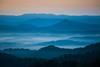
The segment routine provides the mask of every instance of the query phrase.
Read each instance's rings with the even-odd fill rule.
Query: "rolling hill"
[[[67,32],[74,33],[100,33],[100,16],[73,16],[57,15],[41,14],[24,14],[26,15],[14,16],[0,16],[0,32],[4,32],[2,31],[7,32],[34,32],[49,33],[69,33]]]
[[[40,58],[51,59],[62,56],[62,55],[69,54],[75,55],[76,54],[83,54],[95,52],[93,53],[99,53],[100,51],[99,47],[100,49],[100,43],[95,43],[97,44],[94,44],[87,46],[83,48],[69,49],[60,48],[52,45],[50,45],[46,47],[41,48],[38,50],[34,50],[20,49],[7,49],[0,51],[2,53],[10,54],[15,56],[23,58],[27,57],[28,58],[33,58],[31,57],[36,58]]]

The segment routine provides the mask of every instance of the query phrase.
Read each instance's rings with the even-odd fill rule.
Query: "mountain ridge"
[[[59,15],[39,14],[24,14],[26,15],[16,16],[0,16],[0,32],[4,32],[2,31],[7,32],[37,32],[46,33],[44,32],[49,33],[58,33],[62,32],[60,33],[73,32],[81,32],[85,33],[89,31],[89,32],[93,33],[91,32],[99,32],[100,34],[99,30],[100,32],[100,16],[71,16]]]
[[[71,55],[78,54],[83,54],[91,52],[95,52],[98,51],[99,53],[100,49],[99,50],[100,46],[100,43],[95,43],[97,44],[92,44],[87,46],[83,48],[67,49],[61,48],[51,45],[50,45],[46,47],[40,48],[40,49],[35,51],[33,50],[28,50],[28,52],[25,48],[24,50],[22,49],[10,49],[6,50],[8,49],[4,50],[1,50],[0,53],[4,53],[13,55],[18,57],[25,58],[26,57],[31,58],[29,57],[33,58],[31,57],[40,58],[51,59],[57,57],[59,57],[66,54],[73,54]]]

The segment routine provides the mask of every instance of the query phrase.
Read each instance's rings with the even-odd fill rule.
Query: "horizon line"
[[[84,15],[86,14],[80,15],[71,15],[63,14],[59,14],[47,13],[26,13],[22,14],[0,14],[0,16],[17,16],[30,15],[43,15],[41,14],[45,15],[49,15],[60,16],[100,16],[100,15],[93,15],[95,14],[91,15]]]

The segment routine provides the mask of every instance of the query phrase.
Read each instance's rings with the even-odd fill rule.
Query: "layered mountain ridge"
[[[45,33],[43,32],[49,33],[47,32],[52,33],[64,33],[68,32],[66,33],[71,32],[85,32],[83,33],[90,32],[97,32],[97,34],[100,30],[100,16],[72,16],[60,15],[56,15],[40,14],[24,14],[26,15],[16,16],[0,16],[0,31],[3,32],[38,32]]]
[[[62,55],[69,54],[75,55],[76,54],[82,54],[94,52],[99,52],[100,51],[99,47],[100,49],[100,43],[95,43],[97,44],[94,44],[87,46],[83,48],[69,49],[60,48],[52,45],[50,45],[46,47],[41,48],[38,50],[34,50],[20,49],[9,49],[1,50],[0,53],[4,53],[16,56],[17,57],[26,58],[24,57],[29,58],[41,58],[50,59],[62,56]]]

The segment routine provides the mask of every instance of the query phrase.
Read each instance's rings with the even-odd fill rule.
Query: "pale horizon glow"
[[[30,13],[35,14],[44,14],[42,13],[49,14],[64,15],[100,15],[100,0],[0,0],[0,15],[17,15],[28,14],[32,14]]]

